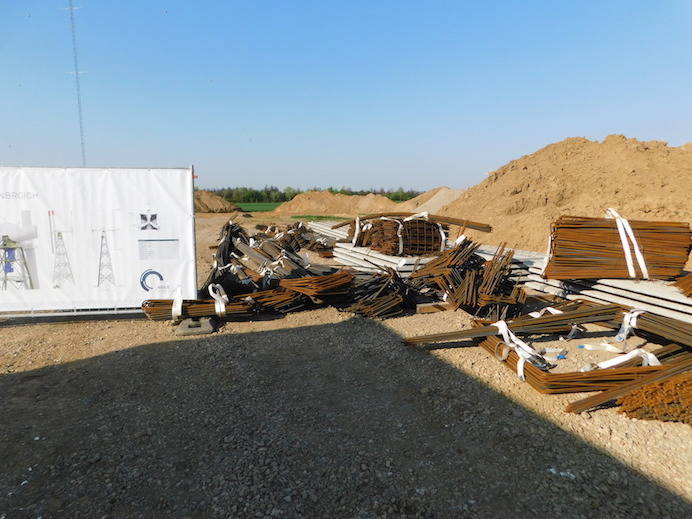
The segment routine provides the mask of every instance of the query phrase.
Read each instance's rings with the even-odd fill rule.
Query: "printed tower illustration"
[[[66,282],[74,283],[74,280],[69,259],[62,232],[55,232],[55,257],[53,277],[53,284],[54,288],[59,288]]]
[[[112,263],[105,230],[101,232],[99,265],[97,287],[111,286],[115,286],[114,274],[113,272]]]

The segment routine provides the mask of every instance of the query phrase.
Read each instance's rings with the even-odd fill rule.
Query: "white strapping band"
[[[357,215],[355,221],[354,226],[355,224],[354,231],[354,236],[352,240],[352,246],[356,246],[357,241],[361,230],[360,227],[360,219]]]
[[[183,303],[182,294],[182,287],[177,287],[176,294],[172,304],[171,311],[171,316],[174,321],[178,319],[182,316],[182,301]]]
[[[523,381],[525,380],[524,369],[524,365],[526,361],[531,359],[531,357],[539,355],[537,351],[521,340],[509,329],[507,324],[503,319],[492,324],[492,326],[496,327],[501,335],[505,344],[517,353],[519,358],[516,366],[518,378]]]
[[[642,366],[657,366],[661,364],[655,355],[640,348],[637,348],[626,354],[620,355],[599,363],[595,365],[599,369],[605,369],[615,367],[638,357],[642,357]]]
[[[399,239],[399,255],[403,254],[404,245],[403,234],[403,223],[399,220],[385,217],[381,217],[380,220],[391,221],[397,223],[398,227],[397,231],[397,235]]]
[[[226,315],[226,304],[229,300],[228,297],[223,288],[220,284],[210,284],[208,289],[209,293],[215,302],[215,311],[218,316],[222,317]]]
[[[635,237],[634,233],[627,219],[621,217],[615,209],[609,208],[606,212],[606,218],[615,218],[616,224],[621,241],[627,265],[629,276],[635,279],[636,271],[632,259],[631,247],[637,260],[643,278],[648,280],[649,276],[648,271],[645,261]]]
[[[625,341],[634,328],[635,330],[637,323],[637,317],[645,312],[645,310],[634,309],[624,314],[622,324],[617,334],[614,339],[617,342],[621,342]]]

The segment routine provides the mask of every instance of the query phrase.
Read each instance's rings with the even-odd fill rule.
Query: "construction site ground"
[[[328,308],[297,313],[281,318],[227,324],[218,334],[188,338],[175,337],[171,324],[141,319],[1,326],[0,364],[0,517],[190,517],[514,517],[530,515],[552,517],[685,517],[692,513],[692,444],[688,425],[628,419],[612,408],[578,416],[563,412],[566,404],[584,395],[540,395],[479,347],[461,347],[424,352],[402,345],[400,337],[455,330],[470,325],[470,315],[460,312],[415,315],[379,322]],[[203,280],[210,266],[211,249],[228,214],[202,214],[197,217],[198,277]],[[259,214],[241,221],[249,227],[265,220]]]

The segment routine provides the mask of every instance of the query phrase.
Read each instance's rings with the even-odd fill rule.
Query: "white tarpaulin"
[[[191,168],[167,169],[68,168],[0,167],[0,312],[59,310],[96,310],[136,308],[146,299],[172,298],[179,294],[186,298],[194,298],[196,294],[193,177]]]

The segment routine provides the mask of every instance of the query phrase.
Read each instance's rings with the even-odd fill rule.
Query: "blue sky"
[[[87,162],[89,166],[196,166],[201,188],[242,185],[388,187],[468,187],[507,161],[572,135],[600,139],[611,133],[683,144],[692,140],[692,1],[547,1],[543,2],[381,1],[136,1],[75,0],[84,110]],[[0,164],[65,166],[81,164],[67,0],[0,0]]]

